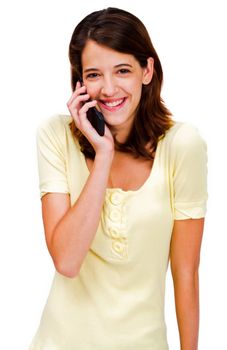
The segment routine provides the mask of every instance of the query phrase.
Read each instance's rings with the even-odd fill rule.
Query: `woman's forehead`
[[[122,65],[128,65],[134,67],[137,62],[137,61],[133,55],[119,52],[108,47],[103,45],[101,45],[91,40],[89,40],[85,46],[81,58],[84,69],[95,68],[102,66],[108,66],[113,68]]]

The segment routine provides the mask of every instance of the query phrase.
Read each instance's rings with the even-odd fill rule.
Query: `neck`
[[[109,126],[110,129],[113,135],[115,135],[117,141],[121,143],[124,143],[127,139],[130,133],[132,125],[121,125],[119,126]]]

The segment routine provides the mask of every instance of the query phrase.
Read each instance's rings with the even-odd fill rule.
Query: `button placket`
[[[123,195],[117,192],[113,192],[110,197],[110,200],[113,205],[117,205],[116,206],[121,204],[123,200]]]
[[[121,218],[121,212],[119,210],[115,209],[114,209],[112,210],[111,210],[109,214],[109,218],[114,222],[119,222],[119,221]]]
[[[113,192],[108,194],[106,201],[106,206],[105,210],[107,221],[106,234],[110,237],[112,241],[111,250],[114,255],[123,258],[127,257],[127,252],[128,246],[126,228],[126,215],[125,200],[124,195],[117,190]]]

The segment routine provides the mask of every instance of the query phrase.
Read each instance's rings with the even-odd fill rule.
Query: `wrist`
[[[100,153],[96,153],[94,161],[96,162],[94,163],[102,163],[102,165],[106,164],[107,165],[111,165],[114,157],[114,151],[109,151],[111,152]]]

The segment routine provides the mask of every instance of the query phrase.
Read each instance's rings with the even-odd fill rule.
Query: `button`
[[[127,231],[125,229],[118,227],[120,228],[114,227],[108,227],[105,231],[105,232],[109,237],[113,239],[117,239],[123,241],[127,238]]]
[[[109,214],[109,218],[113,221],[119,221],[121,219],[121,215],[120,211],[116,210],[112,210]]]
[[[113,242],[113,247],[114,251],[118,253],[122,253],[124,251],[124,247],[122,243],[118,242]]]
[[[110,199],[111,203],[115,205],[118,205],[122,203],[123,198],[122,194],[119,193],[119,192],[115,192],[111,194]]]
[[[115,228],[110,228],[109,231],[111,237],[115,239],[121,238],[119,237],[121,236],[119,230]]]

